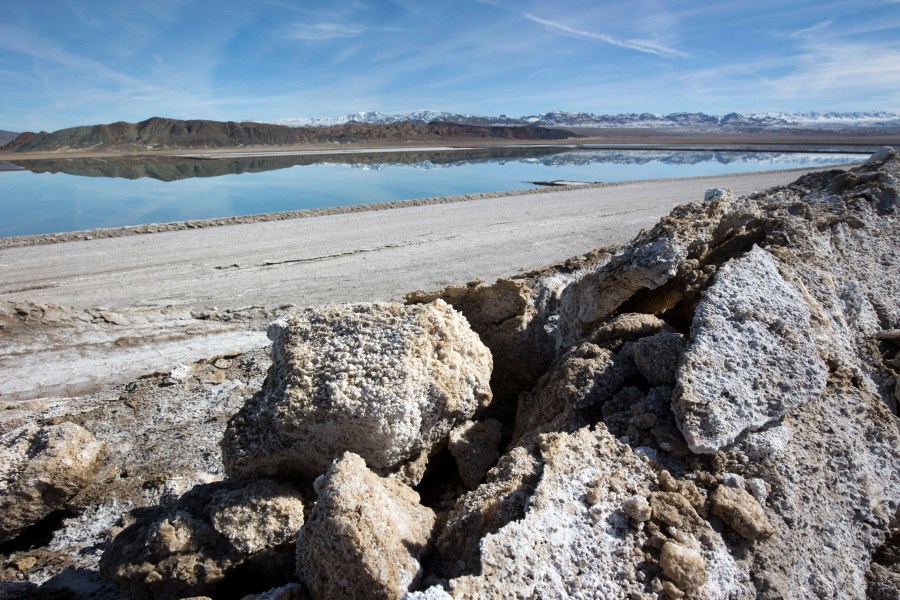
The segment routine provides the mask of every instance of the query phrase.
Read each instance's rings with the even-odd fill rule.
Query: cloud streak
[[[522,13],[522,16],[528,20],[554,30],[579,38],[603,42],[611,45],[644,53],[660,56],[686,58],[687,54],[683,52],[669,47],[653,39],[630,39],[622,40],[606,34],[591,32],[574,28],[558,22],[540,18],[530,13]]]
[[[366,33],[367,28],[357,25],[352,25],[337,23],[320,23],[316,24],[297,24],[285,35],[289,39],[313,42],[352,38],[357,37]]]
[[[792,38],[804,38],[828,28],[833,24],[833,20],[825,20],[808,27],[790,33],[787,37]]]

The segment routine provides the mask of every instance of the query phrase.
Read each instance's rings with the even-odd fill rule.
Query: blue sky
[[[159,0],[140,2],[93,0],[0,0],[0,129],[36,131],[121,120],[138,121],[153,116],[231,120],[327,116],[373,110],[390,113],[427,109],[466,113],[522,115],[557,110],[605,113],[699,111],[716,114],[778,110],[885,110],[900,113],[900,0],[806,1],[699,1],[413,0],[303,1]]]

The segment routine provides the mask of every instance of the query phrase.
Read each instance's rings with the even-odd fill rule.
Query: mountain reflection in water
[[[33,160],[16,160],[11,163],[35,173],[62,173],[76,176],[132,179],[150,178],[165,182],[280,170],[298,166],[323,165],[343,165],[348,167],[377,170],[394,166],[430,169],[482,164],[531,163],[549,167],[586,166],[597,164],[637,165],[656,163],[667,165],[695,165],[700,163],[739,164],[771,164],[773,168],[797,166],[798,161],[810,166],[852,162],[861,156],[852,154],[833,154],[713,151],[625,150],[577,150],[545,147],[539,148],[496,149],[358,154],[283,155],[260,157],[218,158],[193,158],[158,156],[102,158],[64,158]]]

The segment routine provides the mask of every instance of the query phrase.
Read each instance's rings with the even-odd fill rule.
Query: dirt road
[[[436,288],[480,278],[488,281],[557,262],[592,248],[627,243],[640,229],[649,227],[678,204],[702,200],[705,189],[729,185],[738,194],[789,183],[804,171],[797,171],[627,183],[595,188],[568,189],[546,194],[488,197],[456,203],[405,207],[381,211],[344,214],[14,248],[0,249],[0,299],[53,303],[76,307],[176,306],[197,308],[287,304],[312,305],[323,303],[398,299],[411,290]]]

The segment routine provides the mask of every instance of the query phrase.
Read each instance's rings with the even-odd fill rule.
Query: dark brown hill
[[[111,124],[74,127],[50,133],[24,133],[0,150],[10,152],[41,152],[74,150],[117,151],[218,148],[250,146],[287,146],[311,144],[356,143],[380,140],[464,140],[468,139],[555,140],[579,136],[566,131],[535,126],[479,126],[438,122],[423,124],[406,122],[383,125],[355,123],[333,127],[299,128],[250,122],[225,122],[202,120],[179,120],[155,117],[138,123],[117,122]]]

